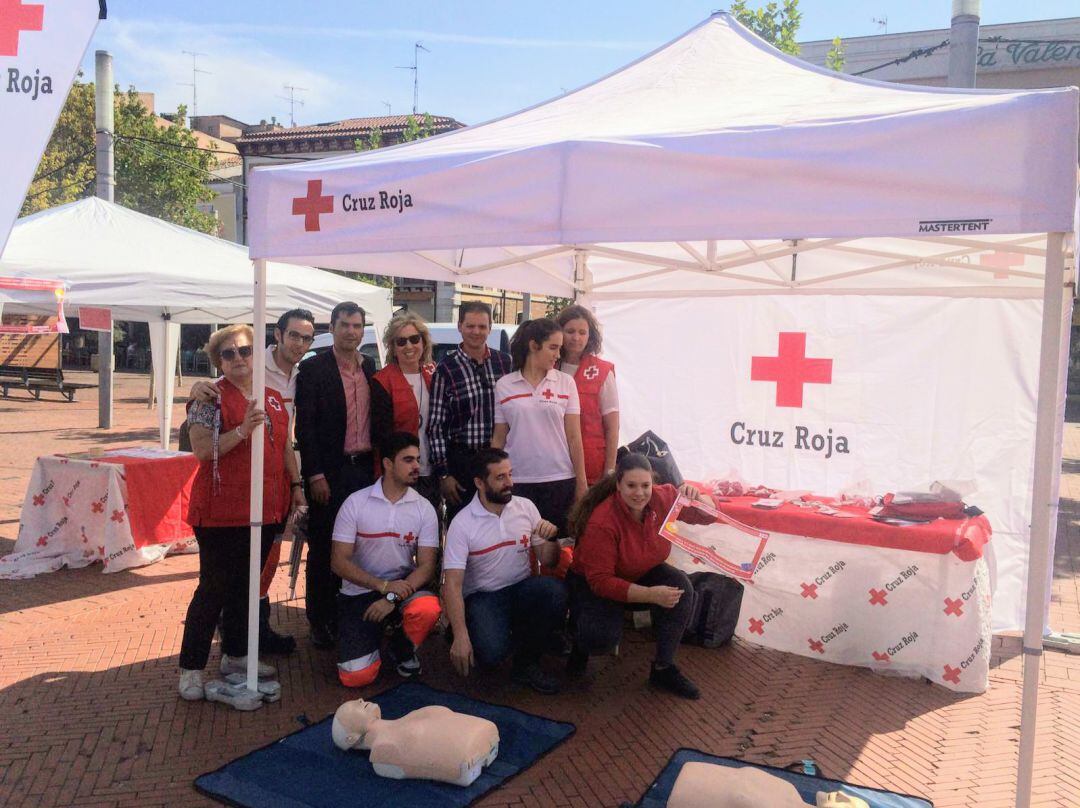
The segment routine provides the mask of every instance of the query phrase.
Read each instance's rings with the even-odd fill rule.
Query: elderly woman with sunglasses
[[[289,417],[280,391],[266,387],[263,407],[257,407],[252,395],[254,341],[251,327],[235,324],[213,333],[204,350],[223,375],[217,382],[220,395],[215,402],[190,401],[188,419],[192,449],[200,463],[192,488],[189,517],[199,544],[200,564],[199,582],[188,609],[180,655],[180,695],[187,700],[203,699],[211,688],[204,689],[203,670],[207,663],[215,627],[221,617],[221,674],[246,671],[250,504],[250,457],[252,437],[264,441],[262,556],[264,562],[276,534],[280,533],[291,507],[305,505],[297,464],[289,433]],[[226,701],[241,709],[254,709],[262,703],[241,689],[226,693]],[[259,676],[273,676],[274,668],[259,662]]]
[[[395,315],[387,325],[383,337],[386,353],[387,365],[374,375],[371,390],[372,422],[372,435],[378,447],[395,432],[405,432],[418,436],[420,441],[420,479],[414,488],[435,507],[437,513],[441,512],[441,497],[438,480],[432,472],[428,454],[427,425],[431,402],[431,388],[435,365],[432,361],[432,345],[429,331],[423,319],[417,313],[406,311]]]

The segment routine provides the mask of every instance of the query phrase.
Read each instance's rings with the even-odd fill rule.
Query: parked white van
[[[444,356],[460,344],[461,338],[456,323],[429,323],[428,328],[432,338],[433,358],[436,363]],[[499,350],[509,353],[511,337],[517,329],[517,325],[493,324],[487,343],[491,349]],[[376,342],[381,336],[383,326],[381,324],[377,335],[373,326],[366,326],[363,339],[359,351],[372,358],[377,369],[381,367]],[[331,333],[324,333],[316,336],[309,351],[303,358],[305,360],[312,356],[331,349],[333,342]]]

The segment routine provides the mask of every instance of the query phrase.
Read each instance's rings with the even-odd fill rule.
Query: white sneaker
[[[422,671],[421,664],[417,656],[414,653],[413,656],[398,663],[396,669],[399,676],[408,679],[418,677]]]
[[[182,698],[189,701],[203,700],[205,698],[204,685],[204,675],[202,670],[193,670],[181,669],[179,685],[179,692]]]
[[[222,655],[220,665],[220,671],[223,676],[233,673],[240,673],[246,675],[247,669],[247,657],[231,657],[227,655]],[[276,667],[260,661],[257,667],[257,676],[260,678],[267,678],[274,677],[277,672]]]

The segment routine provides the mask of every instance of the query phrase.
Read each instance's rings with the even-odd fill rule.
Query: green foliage
[[[556,297],[548,296],[545,305],[545,317],[552,318],[556,317],[559,312],[575,302],[570,298]]]
[[[845,49],[841,38],[838,36],[832,40],[832,45],[826,56],[825,64],[828,68],[837,72],[843,72],[845,64]]]
[[[383,133],[380,127],[375,127],[370,130],[367,139],[359,138],[355,139],[354,143],[354,147],[356,151],[374,150],[382,147],[383,143]]]
[[[434,124],[433,117],[428,113],[424,113],[423,117],[419,119],[414,115],[410,115],[407,120],[405,128],[402,135],[402,142],[408,142],[432,136],[434,133]]]
[[[115,198],[118,203],[146,214],[204,232],[214,232],[216,225],[213,215],[197,210],[198,204],[212,200],[214,194],[206,185],[209,171],[218,163],[213,153],[199,150],[196,136],[185,126],[186,110],[180,106],[175,122],[165,125],[142,105],[135,88],[126,92],[114,91],[114,114],[116,138],[114,148]],[[95,129],[94,106],[95,84],[75,82],[66,100],[21,211],[24,215],[93,195]]]
[[[747,0],[734,0],[730,8],[730,13],[743,25],[785,53],[796,56],[801,52],[796,38],[801,21],[801,14],[798,8],[798,0],[783,0],[782,8],[776,1],[768,2],[763,8],[753,9],[748,8]]]

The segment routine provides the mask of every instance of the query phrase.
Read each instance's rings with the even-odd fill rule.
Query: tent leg
[[[263,432],[264,426],[253,431],[251,451],[250,532],[247,667],[246,688],[253,693],[258,693],[258,679],[257,674],[259,647],[259,598],[261,567],[261,543],[263,515],[263,487],[264,449]],[[254,260],[254,310],[253,319],[255,359],[253,366],[252,397],[261,406],[265,399],[265,363],[262,358],[265,342],[267,269],[265,260]]]
[[[1063,233],[1049,233],[1048,237],[1044,286],[1033,479],[1025,625],[1023,640],[1023,685],[1016,804],[1017,808],[1030,808],[1035,747],[1036,718],[1047,587],[1047,575],[1050,562],[1053,508],[1057,492],[1053,491],[1056,423],[1062,320],[1064,276]]]

